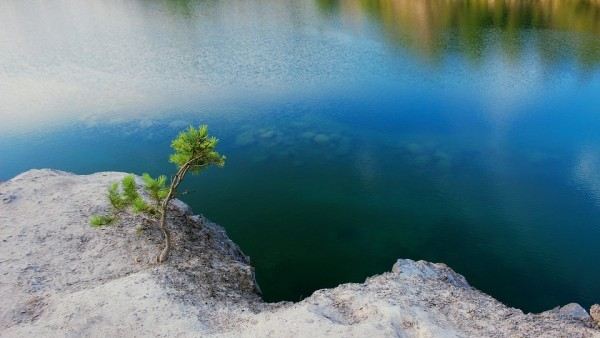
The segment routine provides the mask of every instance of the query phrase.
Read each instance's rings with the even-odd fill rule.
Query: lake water
[[[157,174],[175,171],[167,161],[170,141],[187,124],[208,123],[228,160],[224,169],[213,169],[188,181],[182,199],[223,227],[251,258],[266,300],[299,300],[315,290],[351,281],[360,282],[370,275],[387,271],[398,257],[444,262],[467,277],[471,284],[510,305],[534,312],[574,301],[586,306],[600,301],[600,19],[599,0],[502,1],[376,0],[350,1],[321,0],[135,1],[102,0],[82,1],[5,1],[0,2],[0,180],[6,180],[27,169],[49,167],[83,174],[107,170]]]

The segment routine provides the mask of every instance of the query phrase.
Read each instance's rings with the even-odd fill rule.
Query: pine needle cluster
[[[107,198],[111,206],[111,213],[104,215],[93,215],[90,219],[90,224],[94,227],[101,227],[110,224],[117,219],[119,214],[126,211],[130,208],[135,214],[143,213],[151,217],[156,217],[159,212],[160,205],[168,193],[168,189],[166,186],[166,176],[162,175],[157,178],[153,178],[145,172],[142,177],[144,184],[144,189],[152,201],[151,205],[139,194],[134,175],[127,175],[119,182],[115,182],[109,186],[107,193]]]
[[[90,219],[90,223],[92,227],[97,228],[105,226],[110,224],[114,221],[114,217],[111,215],[93,215]]]
[[[167,178],[165,175],[161,175],[156,178],[152,178],[148,173],[144,173],[142,177],[144,182],[145,188],[150,197],[153,202],[153,207],[157,209],[160,208],[161,202],[168,196],[169,188],[166,186]]]

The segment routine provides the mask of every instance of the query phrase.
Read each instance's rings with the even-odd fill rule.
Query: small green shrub
[[[124,199],[119,191],[119,183],[115,181],[108,189],[108,195],[107,195],[110,203],[115,210],[119,211],[124,209],[127,205],[127,201]]]
[[[122,179],[121,184],[121,190],[118,182],[113,183],[108,189],[108,198],[111,205],[116,211],[121,211],[127,208],[128,206],[133,205],[136,200],[140,198],[136,185],[135,181],[135,177],[132,175],[127,175]]]
[[[146,201],[141,197],[137,197],[133,202],[132,207],[134,212],[137,213],[146,213],[150,215],[154,215],[155,213],[155,209],[146,203]]]
[[[110,215],[94,215],[90,218],[90,222],[91,226],[97,228],[105,226],[111,224],[114,220],[114,216]]]
[[[123,192],[122,197],[125,201],[127,205],[132,205],[136,200],[140,198],[136,185],[135,178],[133,175],[128,175],[123,178],[121,183]]]
[[[90,224],[94,227],[100,227],[112,223],[117,217],[118,213],[122,212],[129,206],[133,206],[136,211],[138,208],[142,211],[147,210],[142,206],[143,200],[136,189],[135,178],[133,175],[126,175],[121,182],[121,188],[118,182],[111,184],[108,189],[107,197],[113,209],[111,215],[93,215],[90,219]]]
[[[155,179],[151,177],[148,173],[145,173],[141,176],[144,182],[145,188],[153,202],[156,209],[158,209],[162,203],[169,193],[169,189],[166,185],[166,181],[167,179],[165,175],[161,175]]]

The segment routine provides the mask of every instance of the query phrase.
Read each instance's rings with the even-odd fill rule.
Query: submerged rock
[[[191,124],[187,121],[181,120],[173,120],[175,121],[171,121],[168,125],[170,128],[180,130],[189,126]]]
[[[274,130],[261,130],[259,134],[260,137],[266,139],[274,137],[276,134]]]
[[[315,133],[311,131],[306,131],[301,134],[301,137],[307,139],[313,139],[315,135]]]
[[[329,142],[330,141],[330,137],[324,134],[316,134],[313,139],[316,143],[320,144],[324,144]]]
[[[420,144],[416,143],[410,143],[405,145],[405,149],[410,153],[414,155],[420,154],[424,151],[424,147]]]
[[[235,140],[236,145],[241,146],[246,146],[251,144],[255,142],[255,140],[254,135],[252,131],[247,131],[240,133],[236,138],[236,142]]]

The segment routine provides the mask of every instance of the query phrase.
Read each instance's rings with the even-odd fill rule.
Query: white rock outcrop
[[[0,336],[5,337],[381,337],[600,337],[600,330],[584,309],[575,303],[538,314],[525,314],[520,310],[507,307],[491,297],[471,287],[464,278],[445,265],[399,259],[390,272],[369,278],[362,284],[344,284],[332,289],[319,290],[301,302],[268,304],[262,301],[248,259],[235,244],[228,239],[223,229],[200,216],[193,216],[188,206],[179,201],[173,203],[169,224],[173,228],[175,247],[167,264],[157,265],[155,258],[161,244],[160,232],[151,225],[141,232],[135,229],[144,221],[138,216],[123,214],[117,223],[102,229],[92,229],[88,224],[90,215],[108,210],[105,192],[109,184],[122,178],[124,173],[100,173],[82,176],[51,170],[30,170],[0,185]]]

